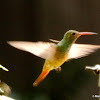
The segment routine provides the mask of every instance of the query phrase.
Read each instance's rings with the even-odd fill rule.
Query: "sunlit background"
[[[21,41],[50,41],[48,40],[52,38],[52,39],[61,40],[64,34],[67,30],[72,29],[79,31],[87,31],[94,32],[98,33],[98,35],[90,36],[83,36],[79,38],[76,42],[78,43],[95,44],[100,44],[100,0],[0,0],[0,63],[4,66],[9,69],[9,72],[6,72],[1,69],[0,70],[0,80],[1,80],[6,83],[11,87],[12,91],[8,96],[18,100],[93,100],[95,99],[91,96],[98,93],[98,89],[97,85],[98,77],[96,76],[91,72],[89,72],[85,70],[85,66],[88,65],[92,66],[96,64],[100,64],[100,50],[86,57],[80,59],[72,60],[63,64],[62,67],[62,71],[60,72],[56,72],[55,70],[51,71],[47,77],[44,80],[38,87],[33,87],[32,85],[35,80],[41,72],[44,61],[44,59],[42,59],[31,54],[23,51],[21,51],[10,46],[5,42],[8,41],[16,40]]]

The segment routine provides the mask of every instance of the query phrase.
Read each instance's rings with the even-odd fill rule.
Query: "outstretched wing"
[[[12,46],[18,49],[29,52],[35,55],[45,59],[49,59],[53,56],[56,51],[56,44],[47,42],[33,42],[19,41],[9,41],[8,43]]]
[[[100,48],[100,46],[98,45],[94,45],[80,44],[73,44],[69,52],[69,56],[68,59],[75,59],[80,58],[86,56],[91,53]]]
[[[60,42],[58,40],[50,39],[49,40],[55,43],[56,43]]]
[[[9,97],[2,95],[0,95],[0,100],[16,100]]]

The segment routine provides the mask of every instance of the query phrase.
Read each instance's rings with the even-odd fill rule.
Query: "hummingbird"
[[[65,62],[69,61],[71,59],[75,59],[80,58],[86,56],[91,53],[100,48],[100,46],[99,45],[83,44],[76,44],[75,42],[78,38],[79,37],[83,35],[93,35],[98,33],[90,32],[81,32],[74,30],[70,30],[66,32],[63,37],[61,41],[56,41],[58,40],[49,39],[53,42],[40,42],[42,41],[36,42],[19,41],[8,41],[8,45],[9,44],[14,47],[21,50],[32,53],[33,54],[44,59],[45,59],[45,60],[42,71],[38,78],[37,78],[33,84],[33,86],[37,86],[49,73],[51,71],[55,69],[56,70],[60,71],[61,69],[61,67],[60,66]]]

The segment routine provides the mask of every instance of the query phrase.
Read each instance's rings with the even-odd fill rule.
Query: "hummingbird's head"
[[[79,32],[75,30],[70,30],[66,32],[64,36],[64,40],[65,39],[70,42],[75,42],[75,40],[79,37],[83,35],[91,35],[96,34],[98,33],[88,32]]]

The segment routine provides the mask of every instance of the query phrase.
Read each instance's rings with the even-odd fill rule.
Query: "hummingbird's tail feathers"
[[[39,76],[35,81],[33,84],[33,86],[37,86],[49,73],[51,71],[47,70],[43,70]]]
[[[57,46],[55,45],[57,44],[46,42],[33,42],[19,41],[8,41],[7,43],[16,48],[21,50],[29,52],[35,55],[45,59],[51,59],[54,54],[55,54]]]
[[[75,59],[83,57],[88,55],[95,51],[95,50],[100,49],[100,45],[96,45],[82,44],[73,44],[70,51],[69,50],[69,54],[68,59]]]

